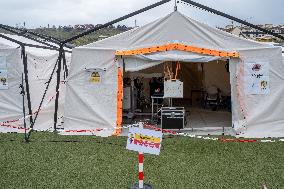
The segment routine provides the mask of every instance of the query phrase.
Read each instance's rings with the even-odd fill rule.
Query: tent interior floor
[[[189,107],[191,108],[186,108],[186,124],[183,129],[179,131],[184,132],[196,135],[233,135],[231,126],[232,120],[232,115],[229,111],[221,109],[216,111],[212,111],[211,109],[206,109],[198,107]],[[142,122],[151,122],[151,116],[135,116],[134,119],[126,119],[128,118],[123,119],[123,126],[127,126],[135,123]],[[128,132],[128,129],[124,129],[122,133],[122,136],[126,136]],[[156,124],[159,128],[162,126]],[[177,130],[172,129],[175,131]]]

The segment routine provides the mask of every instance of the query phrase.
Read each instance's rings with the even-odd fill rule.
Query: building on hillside
[[[232,28],[228,27],[224,29],[222,29],[222,30],[235,35],[239,37],[241,37],[246,38],[246,37],[242,32],[242,30],[238,27],[230,27]]]
[[[105,39],[111,36],[103,35],[101,35],[97,38],[99,38],[99,40]]]
[[[265,42],[278,42],[279,40],[279,39],[271,35],[266,34],[253,28],[251,28],[247,26],[240,26],[228,25],[223,28],[218,28],[220,29],[227,32],[231,33],[237,36],[246,38],[258,41]],[[284,36],[284,25],[276,25],[278,26],[271,24],[266,24],[262,25],[256,25],[258,26],[265,29],[270,31]]]

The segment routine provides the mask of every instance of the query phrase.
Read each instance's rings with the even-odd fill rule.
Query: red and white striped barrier
[[[139,181],[139,189],[141,188],[142,189],[144,188],[144,170],[143,166],[144,160],[144,154],[141,152],[140,151],[138,155],[139,169],[138,177]]]
[[[138,181],[139,187],[139,189],[143,189],[144,187],[144,169],[143,165],[144,161],[144,156],[143,152],[139,152],[138,156],[139,170],[138,176],[139,182]],[[143,123],[140,122],[139,124],[139,128],[142,129],[143,129]]]
[[[269,139],[240,139],[236,138],[232,139],[227,139],[223,137],[218,137],[220,138],[205,136],[200,136],[188,133],[179,132],[168,130],[163,129],[159,128],[158,127],[153,125],[145,124],[144,127],[147,128],[152,129],[157,131],[161,131],[166,134],[177,136],[182,136],[186,137],[199,139],[216,141],[225,142],[230,142],[249,143],[267,143],[280,142],[284,142],[284,139],[273,139],[275,140]],[[98,129],[86,130],[66,130],[61,132],[72,133],[90,133],[94,135],[96,135],[96,133],[104,131],[113,130],[118,129],[116,128],[96,128]],[[137,124],[135,124],[131,125],[118,128],[120,129],[128,129],[132,127],[136,127],[140,125]]]
[[[31,129],[26,128],[26,129],[23,127],[10,125],[8,124],[1,124],[0,126],[4,127],[9,128],[20,130],[26,130],[27,131]]]

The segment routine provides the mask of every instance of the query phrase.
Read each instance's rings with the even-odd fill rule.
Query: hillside
[[[125,27],[111,27],[103,29],[86,36],[72,42],[73,45],[79,46],[83,45],[100,40],[101,39],[115,35],[126,31],[132,28]],[[64,27],[60,27],[58,28],[43,28],[31,29],[31,31],[33,31],[37,33],[43,34],[57,38],[63,40],[69,38],[78,34],[85,31],[86,30],[71,28]],[[10,33],[5,31],[0,29],[0,33]]]
[[[74,41],[72,43],[77,46],[84,45],[92,42],[97,41],[103,38],[112,36],[118,34],[127,30],[127,29],[110,28],[106,28],[98,31]],[[67,30],[59,28],[60,29],[35,29],[34,31],[38,33],[44,34],[60,39],[66,39],[76,35],[82,32],[83,32],[83,30],[73,29]]]

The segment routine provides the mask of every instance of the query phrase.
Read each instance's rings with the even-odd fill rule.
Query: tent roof
[[[30,47],[26,47],[26,51],[32,54],[39,56],[51,56],[55,54],[58,54],[58,52],[54,50],[45,49],[41,48]],[[46,46],[42,44],[24,37],[22,36],[7,34],[3,34],[2,32],[2,35],[4,35],[10,38],[14,39],[23,43],[35,45],[44,46]],[[0,37],[0,48],[18,48],[19,46],[20,45],[11,41]],[[49,42],[45,42],[52,45],[56,46],[58,45]]]
[[[230,51],[255,48],[271,47],[271,46],[250,40],[244,39],[220,30],[199,22],[188,17],[184,15],[177,11],[176,11],[168,15],[142,27],[136,28],[109,38],[98,41],[78,48],[87,48],[104,49],[119,50],[134,49],[159,45],[163,45],[171,43],[178,43],[217,50]]]

